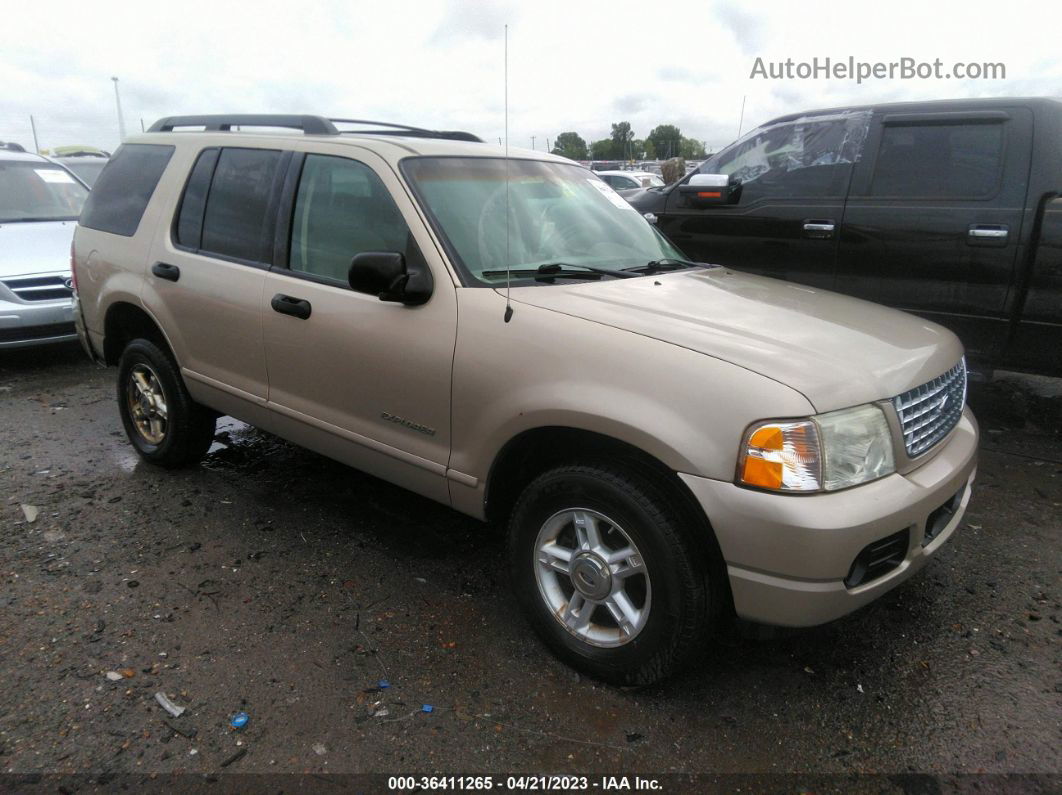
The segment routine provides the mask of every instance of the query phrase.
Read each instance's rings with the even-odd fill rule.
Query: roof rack
[[[308,135],[375,134],[481,142],[480,138],[471,133],[460,131],[439,131],[399,124],[359,119],[333,119],[312,115],[266,114],[214,114],[164,117],[153,124],[146,132],[171,132],[180,127],[201,127],[206,131],[231,131],[233,127],[276,127],[296,129]],[[388,129],[375,129],[339,130],[334,123],[366,125]]]
[[[230,131],[234,126],[291,128],[301,130],[306,134],[325,135],[336,135],[340,133],[329,120],[320,116],[277,114],[226,114],[222,115],[198,115],[165,117],[155,122],[146,132],[171,132],[178,127],[203,127],[205,131]]]
[[[456,140],[475,142],[482,142],[481,138],[471,133],[463,131],[447,131],[433,130],[400,124],[360,119],[353,119],[331,118],[330,122],[342,124],[357,124],[388,128],[381,130],[341,130],[340,134],[360,134],[389,135]]]

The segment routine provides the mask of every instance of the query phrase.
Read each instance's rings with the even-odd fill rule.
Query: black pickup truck
[[[986,373],[996,368],[1062,375],[1062,100],[1002,98],[902,103],[821,110],[781,117],[761,126],[719,152],[675,185],[627,194],[628,200],[692,258],[833,290],[903,309],[941,323],[958,333],[967,348],[971,370]]]

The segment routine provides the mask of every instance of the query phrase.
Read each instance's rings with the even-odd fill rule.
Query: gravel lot
[[[141,464],[124,438],[114,399],[115,371],[96,368],[75,348],[0,354],[0,677],[0,770],[10,773],[388,773],[565,772],[885,774],[902,790],[909,774],[932,774],[929,790],[962,774],[1040,773],[1046,778],[1006,779],[1014,789],[1062,786],[1060,573],[1062,553],[1062,397],[1037,397],[1011,380],[973,389],[971,399],[984,431],[979,479],[964,528],[921,574],[865,610],[823,628],[768,637],[734,631],[721,640],[696,670],[652,689],[626,692],[581,678],[552,657],[528,631],[508,590],[500,533],[416,496],[226,419],[204,466],[171,474]],[[171,719],[153,698],[160,689],[188,711]],[[228,719],[241,709],[251,716],[245,730],[232,731]]]

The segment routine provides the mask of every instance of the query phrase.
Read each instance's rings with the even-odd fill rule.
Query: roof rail
[[[222,115],[197,115],[164,117],[153,124],[146,132],[171,132],[178,127],[202,127],[207,131],[230,131],[233,126],[263,127],[277,127],[297,129],[308,135],[336,135],[340,133],[329,120],[321,116],[307,115],[272,114],[224,114]]]
[[[483,142],[480,138],[471,133],[462,131],[440,131],[400,124],[360,119],[332,119],[311,115],[265,114],[225,114],[217,115],[172,116],[159,119],[146,132],[171,132],[180,127],[203,127],[205,131],[230,131],[234,127],[280,127],[301,130],[304,134],[323,135],[337,135],[341,133],[387,135]],[[365,125],[387,129],[372,129],[338,130],[335,123]]]
[[[391,135],[413,137],[455,140],[474,142],[482,142],[481,138],[471,133],[463,131],[441,131],[394,123],[357,119],[332,118],[328,120],[333,123],[371,125],[377,127],[390,128],[379,130],[341,130],[340,133],[357,134]]]

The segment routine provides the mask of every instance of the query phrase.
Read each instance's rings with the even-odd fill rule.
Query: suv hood
[[[956,335],[936,324],[899,311],[827,291],[722,268],[713,268],[626,279],[512,289],[513,300],[629,331],[716,357],[779,381],[802,393],[819,413],[892,397],[926,382],[950,369],[964,353]]]
[[[21,275],[51,272],[69,273],[70,249],[76,221],[15,222],[0,223],[0,278]]]

